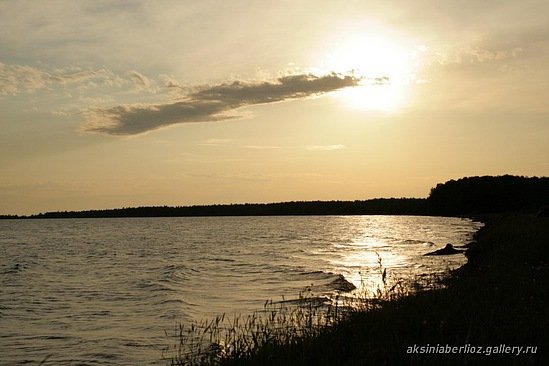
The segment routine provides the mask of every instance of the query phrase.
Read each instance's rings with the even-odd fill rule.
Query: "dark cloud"
[[[372,84],[375,85],[383,85],[390,84],[390,78],[386,76],[381,76],[383,77],[377,77],[372,79]]]
[[[132,135],[179,123],[217,121],[240,117],[234,113],[237,108],[251,105],[278,102],[293,99],[304,98],[358,85],[360,79],[353,76],[344,76],[333,73],[320,77],[309,74],[292,75],[281,77],[273,82],[249,83],[240,81],[200,88],[190,93],[185,99],[175,102],[163,104],[128,106],[119,106],[108,109],[89,111],[88,116],[88,121],[85,130],[116,135]]]
[[[88,116],[88,123],[85,130],[116,135],[133,135],[156,129],[178,123],[215,121],[235,118],[225,113],[229,108],[221,102],[215,101],[200,101],[187,100],[169,104],[141,106],[119,106],[104,110],[95,110],[90,112]]]
[[[276,83],[266,82],[255,84],[245,83],[237,81],[230,84],[223,84],[200,90],[190,95],[191,98],[198,100],[216,100],[223,101],[228,104],[258,104],[275,102],[290,99],[301,98],[313,95],[320,94],[346,87],[357,85],[358,80],[351,76],[346,76],[342,77],[336,74],[330,74],[322,77],[318,77],[311,75],[302,74],[282,77],[278,79]]]

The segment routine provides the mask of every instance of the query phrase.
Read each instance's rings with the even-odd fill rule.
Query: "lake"
[[[295,299],[306,286],[311,286],[316,295],[331,294],[344,289],[350,284],[375,287],[379,280],[379,261],[392,277],[406,278],[424,274],[441,273],[464,264],[467,260],[463,255],[426,257],[422,255],[448,244],[465,245],[482,225],[467,219],[413,216],[272,216],[256,217],[135,218],[34,220],[0,220],[0,365],[38,364],[48,356],[47,365],[165,365],[166,361],[161,360],[162,350],[172,341],[167,337],[178,323],[186,323],[222,314],[247,313],[261,308],[266,300]]]

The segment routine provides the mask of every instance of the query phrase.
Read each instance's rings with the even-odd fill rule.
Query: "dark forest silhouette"
[[[313,215],[439,215],[447,216],[497,213],[509,211],[546,211],[549,206],[549,177],[526,177],[506,175],[498,176],[467,177],[439,184],[432,189],[428,198],[382,198],[366,200],[344,201],[298,201],[274,203],[221,204],[213,205],[181,206],[174,207],[166,206],[140,207],[98,210],[49,212],[28,216],[5,215],[0,218],[105,218],[128,217],[167,217],[222,216]]]
[[[125,217],[182,217],[205,216],[270,216],[293,215],[347,215],[382,214],[421,215],[427,213],[426,199],[403,198],[397,199],[391,198],[389,199],[377,199],[361,201],[300,201],[258,204],[259,203],[209,205],[173,207],[166,206],[142,207],[72,212],[51,212],[30,216],[32,218],[85,218],[102,217],[106,218]]]
[[[549,203],[549,177],[526,177],[505,175],[501,176],[468,177],[455,180],[451,180],[443,184],[439,184],[431,190],[429,197],[429,210],[432,214],[443,215],[461,215],[508,212],[513,211],[534,211],[545,210]]]

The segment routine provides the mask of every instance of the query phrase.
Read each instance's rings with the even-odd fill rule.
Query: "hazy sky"
[[[0,4],[0,214],[25,214],[47,211],[93,209],[148,205],[177,205],[300,200],[363,199],[378,197],[426,197],[434,184],[462,176],[508,174],[549,176],[549,2],[545,0],[498,0],[304,1],[300,0],[200,1],[46,1],[2,0]]]

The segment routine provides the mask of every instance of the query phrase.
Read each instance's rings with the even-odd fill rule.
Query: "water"
[[[35,220],[0,220],[0,365],[38,364],[49,355],[46,365],[164,365],[161,350],[171,342],[164,332],[171,334],[176,324],[227,313],[245,313],[261,308],[265,301],[295,298],[304,287],[311,285],[317,294],[333,293],[347,283],[373,285],[379,278],[379,257],[391,275],[403,277],[443,271],[464,264],[465,256],[427,257],[422,255],[447,244],[466,244],[481,225],[466,219],[398,216],[321,216],[283,217],[158,218]]]

